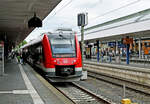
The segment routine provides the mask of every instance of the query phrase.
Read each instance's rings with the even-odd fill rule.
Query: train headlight
[[[56,60],[53,61],[56,62]]]
[[[77,60],[73,60],[72,63],[75,63],[76,61]]]

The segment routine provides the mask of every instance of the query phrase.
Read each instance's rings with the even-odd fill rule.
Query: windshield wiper
[[[67,38],[60,34],[59,35],[60,37],[64,39],[68,39]]]
[[[62,37],[62,39],[68,40],[68,38],[64,37],[63,35],[59,34],[60,37]],[[72,40],[71,39],[71,35],[69,39],[71,44],[71,47],[73,47]]]

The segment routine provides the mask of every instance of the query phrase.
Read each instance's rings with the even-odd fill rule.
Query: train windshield
[[[51,45],[51,46],[53,57],[75,57],[76,55],[75,36],[73,35],[67,34],[69,35],[64,34],[66,35],[61,35],[55,34],[57,35],[50,35],[49,37]]]

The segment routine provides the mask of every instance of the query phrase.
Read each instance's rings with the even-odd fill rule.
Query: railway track
[[[49,78],[45,76],[44,73],[39,70],[34,70],[38,73],[46,80],[52,85],[60,92],[69,99],[75,104],[116,104],[114,103],[109,101],[105,98],[103,96],[97,95],[89,90],[75,83],[68,82],[67,84],[67,82],[57,83],[51,83],[49,79],[47,79]],[[37,69],[35,66],[34,69]]]
[[[54,86],[62,93],[76,104],[115,104],[115,103],[107,101],[106,99],[99,96],[86,89],[75,83],[58,83],[56,84],[55,82]]]
[[[69,99],[76,104],[114,104],[116,103],[112,103],[118,101],[116,100],[112,100],[111,97],[107,97],[107,94],[105,97],[105,94],[99,94],[94,92],[88,88],[87,89],[85,85],[83,89],[83,87],[80,87],[84,85],[79,86],[81,85],[80,84],[72,83],[57,83],[56,85],[54,84],[52,85]],[[148,94],[149,97],[150,93],[149,95],[149,90],[150,88],[148,86],[144,86],[140,84],[136,83],[134,83],[131,81],[130,81],[113,76],[110,76],[106,74],[90,72],[91,73],[88,73],[89,76],[99,80],[99,79],[109,83],[114,84],[118,86],[118,85],[122,87],[123,87],[124,83],[126,87],[127,88],[128,88],[132,90],[133,91],[137,92],[143,95],[144,94]],[[90,65],[90,63],[87,64],[90,66],[95,66],[96,68],[96,65]],[[122,100],[120,99],[119,99],[118,102]],[[91,68],[93,67],[89,67],[87,68]],[[143,99],[140,101],[144,101]],[[143,104],[141,103],[140,103],[138,104]],[[113,101],[113,102],[109,102],[112,101]],[[97,67],[99,67],[98,65]],[[100,68],[102,68],[101,66]],[[127,90],[129,89],[127,89],[125,89]],[[126,91],[128,92],[130,91]],[[105,93],[104,91],[103,93]],[[113,93],[112,91],[111,93]],[[133,95],[132,93],[131,95]],[[147,104],[146,102],[145,104]],[[41,75],[41,72],[40,73]],[[85,83],[86,85],[86,82]]]
[[[132,80],[124,79],[120,77],[115,76],[106,74],[105,73],[101,73],[93,72],[89,71],[88,74],[88,76],[98,79],[111,83],[116,85],[123,86],[121,87],[125,86],[125,87],[136,91],[139,92],[150,95],[149,88],[150,90],[150,86],[144,84],[138,83]],[[97,67],[97,69],[106,68],[111,68],[112,71],[114,67],[101,66],[96,64],[90,63],[89,63],[85,65],[85,69],[93,68],[93,69]],[[94,68],[93,66],[94,64]]]

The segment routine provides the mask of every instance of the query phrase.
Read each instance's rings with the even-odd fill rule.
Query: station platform
[[[6,62],[5,63],[5,74],[2,76],[0,76],[0,104],[71,104],[73,103],[60,93],[54,88],[45,80],[36,73],[28,64],[24,65],[18,64],[15,58]]]
[[[126,86],[130,88],[135,88],[135,85],[139,85],[141,86],[139,87],[136,86],[136,90],[137,89],[140,91],[142,91],[147,94],[150,94],[149,92],[150,82],[150,77],[149,79],[150,71],[149,69],[150,65],[148,64],[135,63],[131,62],[130,64],[126,64],[125,62],[116,63],[114,62],[110,63],[102,62],[97,62],[97,60],[89,59],[88,60],[84,60],[84,69],[88,71],[89,72],[98,74],[102,76],[106,76],[111,79],[108,79],[111,81],[112,76],[115,79],[123,80],[123,81],[127,81]],[[121,80],[120,85],[123,86],[123,84]],[[116,83],[118,84],[117,80]],[[142,86],[147,86],[145,87]],[[104,78],[103,80],[105,80]]]
[[[84,61],[93,62],[97,63],[97,62],[102,64],[107,66],[108,64],[108,66],[111,65],[120,66],[121,67],[125,66],[132,67],[145,68],[149,68],[150,66],[150,59],[144,59],[134,58],[130,59],[130,63],[128,64],[126,64],[126,59],[124,58],[118,62],[118,60],[116,63],[116,60],[112,60],[111,63],[108,59],[108,61],[104,60],[102,61],[100,58],[99,62],[98,62],[96,58],[92,58],[90,59],[84,59]]]

